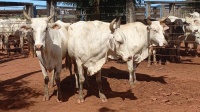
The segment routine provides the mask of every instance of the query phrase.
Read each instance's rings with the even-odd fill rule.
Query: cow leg
[[[23,56],[24,54],[24,37],[22,36],[20,36],[20,42],[21,52]]]
[[[183,62],[181,61],[180,52],[180,45],[178,45],[177,48],[177,52],[178,62]]]
[[[88,77],[89,79],[87,72],[87,68],[84,68],[84,74],[86,83],[89,88],[89,80]]]
[[[187,55],[188,53],[188,42],[184,42],[185,46],[185,51]]]
[[[44,89],[44,96],[43,101],[45,101],[49,100],[49,95],[48,86],[49,78],[46,70],[43,66],[39,60],[40,67],[41,67],[44,79],[44,84],[45,82]]]
[[[70,82],[71,88],[73,85],[73,80],[72,67],[72,63],[71,59],[68,55],[68,53],[65,60],[66,69],[67,68],[69,68],[70,76]]]
[[[156,50],[154,48],[153,53],[153,61],[154,65],[157,65],[156,56]]]
[[[134,87],[134,84],[137,82],[135,73],[136,67],[136,65],[133,61],[133,59],[129,60],[131,61],[127,61],[128,68],[129,72],[129,82],[132,87]]]
[[[60,66],[55,69],[54,70],[55,75],[54,73],[55,77],[55,81],[57,86],[57,102],[62,102],[63,98],[62,100],[62,96],[60,86],[60,75],[62,67],[62,63],[61,66]]]
[[[79,88],[79,81],[78,68],[76,62],[75,61],[73,62],[74,64],[75,77],[76,88]]]
[[[83,93],[83,84],[85,80],[84,75],[83,66],[82,68],[82,63],[78,61],[76,61],[77,63],[78,72],[79,78],[78,76],[79,82],[79,94],[78,103],[84,102]]]
[[[150,46],[149,50],[148,54],[149,52],[148,57],[148,66],[149,68],[151,64],[151,60],[152,50]]]
[[[8,40],[10,40],[7,38],[10,38],[6,35],[5,37],[4,44],[5,49],[7,54],[10,56],[10,53],[8,49],[10,48]]]
[[[197,46],[197,43],[194,43],[194,56],[197,57],[198,57],[197,48],[198,44]]]
[[[96,76],[96,80],[99,90],[99,96],[102,101],[103,102],[107,102],[107,99],[103,92],[102,85],[102,80],[101,82],[102,77],[101,74],[101,70],[97,72]]]
[[[49,86],[49,88],[52,88],[54,86],[54,82],[55,76],[54,70],[52,71],[51,80]]]

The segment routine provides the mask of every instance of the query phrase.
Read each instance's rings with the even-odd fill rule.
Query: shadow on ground
[[[27,86],[25,86],[29,83],[20,79],[22,79],[29,76],[35,74],[33,73],[41,72],[41,70],[40,70],[38,71],[37,71],[21,75],[21,76],[14,78],[3,81],[0,82],[0,110],[4,111],[11,110],[16,110],[24,108],[28,108],[29,106],[33,106],[35,102],[31,101],[30,102],[30,98],[34,98],[39,96],[42,95],[31,88]]]

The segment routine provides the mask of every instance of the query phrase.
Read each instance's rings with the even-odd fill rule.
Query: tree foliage
[[[85,20],[94,20],[98,18],[99,19],[104,20],[102,21],[107,21],[117,16],[121,16],[123,20],[124,18],[125,20],[126,12],[126,0],[75,0],[78,2],[74,3],[73,5],[77,7],[77,11],[78,10],[85,13],[87,15],[87,19]],[[136,7],[144,1],[145,0],[132,0],[135,7]],[[72,3],[70,3],[71,5],[72,5]]]
[[[187,5],[190,9],[191,7],[191,10],[198,12],[200,12],[199,7],[200,9],[200,1],[198,0],[185,0],[189,2]]]

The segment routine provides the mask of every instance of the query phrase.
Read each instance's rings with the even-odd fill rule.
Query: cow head
[[[114,36],[113,40],[112,44],[113,42],[112,50],[116,52],[117,54],[121,56],[124,61],[130,61],[128,60],[132,59],[132,57],[127,46],[126,41],[125,35],[123,33],[120,29],[120,24],[121,22],[120,17],[118,20],[114,19],[110,24],[110,28],[111,32],[113,35]],[[114,26],[115,23],[115,28]]]
[[[153,44],[161,46],[166,45],[167,45],[167,41],[165,40],[164,33],[165,29],[166,30],[170,28],[166,25],[162,25],[165,24],[161,21],[152,21],[148,20],[148,24],[149,24],[147,27],[147,31],[149,32],[148,35],[150,39],[153,43]]]
[[[26,19],[30,21],[30,24],[29,25],[25,25],[21,26],[21,29],[24,31],[29,31],[33,32],[33,36],[35,43],[35,49],[37,50],[41,50],[43,46],[44,47],[45,45],[45,41],[48,35],[47,36],[48,32],[48,31],[50,28],[55,29],[59,29],[59,25],[48,25],[50,24],[49,22],[54,16],[54,14],[48,17],[44,18],[31,18],[30,15],[29,17],[25,11],[23,13],[26,18]]]
[[[200,44],[200,27],[198,29],[193,32],[195,38],[195,41],[197,44]],[[199,30],[198,30],[199,29]]]

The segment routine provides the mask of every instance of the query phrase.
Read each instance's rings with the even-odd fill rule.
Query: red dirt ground
[[[166,65],[162,65],[147,67],[147,62],[143,61],[138,67],[136,72],[138,81],[135,88],[131,89],[128,80],[128,73],[126,64],[117,63],[113,61],[107,62],[103,67],[102,73],[103,75],[102,79],[104,92],[108,99],[108,102],[102,103],[98,96],[98,91],[94,76],[89,77],[89,81],[90,87],[85,86],[84,90],[85,102],[80,104],[77,103],[77,98],[78,96],[74,87],[70,87],[70,79],[68,70],[64,68],[61,75],[61,88],[64,101],[61,103],[57,103],[55,93],[56,87],[50,89],[50,93],[52,96],[49,101],[43,101],[43,78],[37,58],[24,58],[21,56],[14,55],[10,58],[6,58],[6,56],[0,52],[0,111],[21,112],[200,112],[200,76],[199,71],[200,65],[200,58],[196,57],[182,57],[183,63],[171,63]]]

